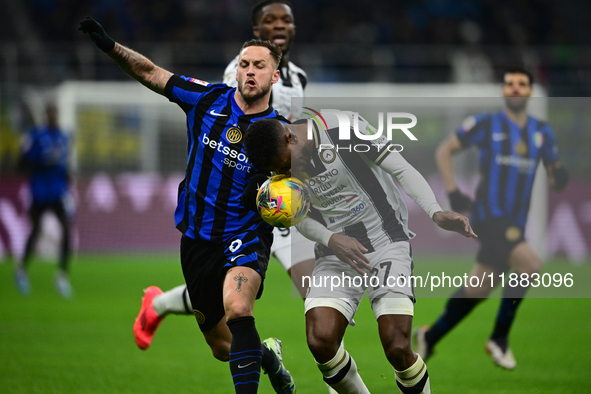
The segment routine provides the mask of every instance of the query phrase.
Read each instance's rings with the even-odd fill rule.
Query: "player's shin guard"
[[[227,324],[232,334],[232,340],[230,350],[229,361],[236,394],[246,394],[257,393],[259,382],[262,357],[261,344],[260,338],[255,326],[255,322],[254,317],[249,316],[232,319],[228,321]]]
[[[152,303],[154,309],[158,316],[164,316],[169,313],[180,314],[186,314],[191,315],[193,314],[192,310],[193,310],[186,285],[180,285],[155,297]]]
[[[324,377],[325,382],[340,394],[370,394],[357,370],[356,363],[342,345],[336,353],[335,357],[326,363],[322,364],[317,362],[317,365]]]
[[[399,371],[395,370],[397,384],[401,392],[405,394],[430,394],[430,383],[426,365],[423,361],[420,355],[417,355],[417,360],[412,366],[403,371]]]

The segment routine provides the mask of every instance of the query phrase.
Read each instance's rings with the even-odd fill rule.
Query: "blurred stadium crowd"
[[[488,82],[494,80],[502,69],[510,65],[522,65],[534,70],[538,81],[549,87],[551,96],[587,96],[591,89],[591,56],[580,46],[588,41],[580,16],[588,6],[572,0],[560,2],[553,0],[415,0],[392,1],[315,0],[293,2],[297,26],[297,43],[293,57],[308,73],[311,81],[400,82]],[[84,2],[69,0],[4,0],[5,12],[0,13],[0,28],[3,49],[0,54],[4,78],[8,78],[4,93],[10,94],[19,89],[13,81],[56,83],[69,79],[101,80],[127,78],[104,58],[96,56],[90,43],[76,29],[79,21],[87,15],[96,16],[115,39],[143,52],[157,62],[178,72],[190,72],[211,80],[219,79],[219,72],[233,56],[240,43],[251,36],[250,15],[251,3],[239,0],[222,0],[214,2],[203,0],[99,0]]]

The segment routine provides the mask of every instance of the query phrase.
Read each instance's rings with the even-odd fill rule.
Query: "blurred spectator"
[[[465,21],[459,26],[460,34],[465,43],[462,48],[454,52],[451,56],[452,74],[453,72],[452,81],[458,83],[491,83],[494,79],[494,73],[492,64],[480,46],[481,38],[482,33],[480,27],[475,23],[471,21]]]

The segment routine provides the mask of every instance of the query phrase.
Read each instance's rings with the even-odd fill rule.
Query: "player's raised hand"
[[[472,204],[472,202],[470,198],[459,191],[459,189],[457,189],[452,192],[447,194],[450,202],[451,209],[455,211],[461,212],[469,210]]]
[[[88,15],[85,19],[80,22],[78,29],[84,33],[88,33],[91,38],[97,47],[98,47],[104,52],[109,52],[113,49],[115,45],[115,41],[109,36],[107,34],[101,24]]]
[[[328,243],[328,247],[332,249],[340,260],[348,264],[361,275],[365,274],[364,270],[371,271],[370,263],[363,253],[369,251],[357,240],[355,238],[335,233],[331,237]]]
[[[440,211],[433,214],[433,219],[438,226],[443,229],[450,231],[454,231],[459,233],[465,236],[465,237],[478,238],[478,237],[473,231],[469,223],[469,219],[464,216],[455,212],[445,211]]]

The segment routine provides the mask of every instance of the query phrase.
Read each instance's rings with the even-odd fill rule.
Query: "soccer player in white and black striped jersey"
[[[430,393],[430,384],[426,366],[420,356],[413,352],[410,339],[414,306],[414,287],[390,282],[388,278],[411,277],[413,269],[411,248],[408,242],[414,235],[408,228],[408,218],[406,206],[392,178],[394,176],[409,196],[420,205],[438,226],[468,237],[475,237],[466,217],[453,212],[442,211],[425,179],[396,151],[385,137],[371,142],[354,137],[346,143],[366,145],[368,150],[335,149],[339,142],[338,122],[327,119],[327,130],[319,130],[314,124],[313,138],[308,140],[306,123],[298,122],[287,126],[275,121],[260,120],[252,123],[245,135],[245,149],[252,164],[258,168],[295,174],[306,182],[310,190],[314,219],[308,216],[297,226],[303,235],[317,242],[317,260],[313,275],[311,290],[306,301],[306,324],[308,345],[326,382],[340,393],[370,393],[357,371],[356,363],[342,345],[341,341],[348,324],[353,318],[366,288],[378,323],[380,337],[387,359],[394,368],[398,387],[404,393]],[[369,129],[376,130],[359,116],[359,130],[367,134]],[[368,286],[366,270],[381,283],[370,280]],[[331,278],[331,283],[324,287],[321,282],[326,277]],[[342,278],[344,284],[335,284],[332,278]],[[348,113],[352,122],[356,121],[356,114]],[[346,284],[345,277],[354,279]]]

